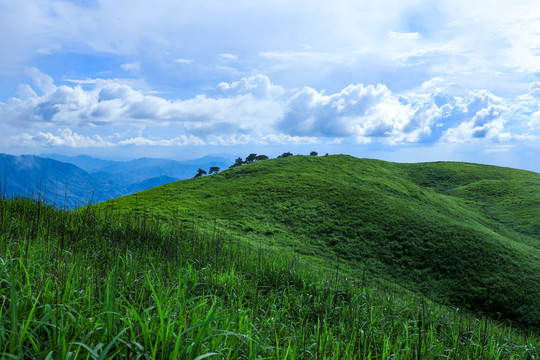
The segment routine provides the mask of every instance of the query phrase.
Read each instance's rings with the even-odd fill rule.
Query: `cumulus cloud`
[[[257,74],[230,84],[223,82],[218,85],[218,90],[220,94],[227,96],[245,95],[250,94],[257,98],[278,98],[285,92],[284,88],[280,86],[272,84],[269,78],[263,75]]]
[[[463,122],[456,127],[447,130],[444,136],[444,140],[451,142],[465,142],[477,139],[491,139],[501,135],[504,129],[504,121],[503,116],[508,109],[499,105],[490,105],[486,108],[483,108],[474,114],[471,120]]]
[[[540,128],[540,110],[539,110],[530,115],[529,120],[527,123],[527,125],[531,128],[537,129]]]
[[[20,144],[32,146],[59,147],[85,148],[88,147],[109,147],[115,144],[105,140],[100,135],[95,135],[90,137],[81,135],[73,132],[72,130],[68,128],[58,130],[58,136],[50,132],[38,132],[32,135],[27,133],[14,137],[15,141]]]
[[[540,101],[540,82],[534,82],[529,84],[529,90],[528,95],[532,98],[538,101]]]
[[[512,115],[515,111],[507,101],[486,90],[479,90],[469,91],[464,97],[458,97],[447,94],[442,89],[437,87],[432,92],[429,98],[439,111],[434,115],[430,134],[424,137],[421,141],[428,142],[433,142],[437,141],[457,143],[473,142],[483,140],[490,140],[505,141],[510,138],[503,133],[511,134],[506,130],[508,125],[512,123]],[[511,138],[516,139],[519,134],[512,134]]]
[[[243,78],[237,81],[220,83],[210,95],[201,94],[187,99],[167,99],[115,80],[70,80],[74,85],[55,85],[51,77],[34,68],[28,70],[38,91],[26,84],[19,86],[19,97],[0,105],[1,126],[24,134],[11,138],[15,142],[46,146],[122,146],[126,145],[159,146],[217,144],[221,145],[286,143],[343,142],[369,143],[375,140],[388,144],[449,142],[453,143],[483,141],[531,141],[537,137],[537,122],[540,117],[540,106],[537,98],[538,84],[531,84],[529,92],[519,104],[512,104],[486,90],[474,90],[459,98],[445,93],[438,80],[427,82],[420,88],[425,92],[396,95],[385,85],[350,84],[338,92],[328,94],[323,90],[306,87],[299,89],[287,89],[274,83],[266,76],[259,74]],[[103,135],[115,127],[146,127],[154,129],[159,136],[127,135],[113,139]],[[101,135],[83,136],[91,131]],[[64,129],[56,134],[52,129]],[[520,123],[515,119],[526,119]]]
[[[443,89],[435,85],[440,81],[425,82],[424,89],[431,92],[395,96],[385,85],[350,85],[338,93],[327,95],[323,92],[307,87],[293,94],[287,101],[283,117],[276,123],[276,127],[280,132],[297,136],[310,136],[330,138],[353,138],[359,143],[367,143],[380,138],[390,144],[411,143],[419,142],[424,143],[446,142],[459,143],[481,141],[531,141],[538,137],[534,133],[524,128],[514,117],[517,110],[524,106],[512,104],[486,90],[469,91],[464,97],[458,97],[445,93]],[[534,113],[529,123],[535,119]],[[540,114],[540,107],[536,113]]]
[[[238,81],[231,84],[221,83],[218,87],[218,92],[224,96],[212,99],[202,94],[186,100],[170,100],[147,94],[128,85],[103,81],[95,82],[90,90],[83,89],[81,85],[69,86],[55,86],[51,78],[33,70],[36,84],[45,94],[38,96],[29,85],[22,86],[21,91],[24,96],[13,98],[0,108],[0,113],[14,126],[27,126],[31,124],[38,126],[102,126],[108,124],[150,124],[158,126],[174,122],[186,123],[192,130],[203,125],[225,123],[243,125],[251,121],[260,125],[269,122],[279,115],[280,109],[275,99],[283,92],[283,88],[271,84],[268,78],[260,75]],[[221,127],[218,131],[222,131],[225,127]],[[237,129],[231,126],[231,130]]]
[[[528,93],[520,97],[521,101],[520,105],[516,112],[518,116],[522,117],[524,122],[531,131],[534,131],[540,129],[540,82],[534,82],[529,84],[529,89]]]
[[[188,140],[181,138],[163,141],[138,137],[123,140],[117,145],[133,144],[159,144],[164,145],[185,143],[196,144],[194,138],[205,139],[220,135],[225,136],[242,134],[259,137],[271,132],[271,126],[275,119],[280,117],[283,110],[279,97],[284,93],[284,89],[271,83],[267,77],[260,75],[244,78],[236,82],[218,84],[216,97],[200,95],[187,99],[168,99],[148,94],[129,85],[113,81],[100,80],[70,81],[76,84],[72,86],[64,85],[56,86],[50,77],[34,69],[29,70],[35,84],[43,94],[39,95],[27,84],[19,86],[20,97],[11,99],[5,104],[0,104],[0,113],[3,125],[21,131],[33,129],[34,134],[14,139],[13,141],[51,146],[66,146],[80,139],[82,146],[103,146],[107,144],[96,139],[90,140],[67,133],[53,134],[48,128],[94,128],[97,133],[102,133],[103,129],[122,126],[149,126],[163,128],[174,125],[183,130]]]
[[[186,146],[190,145],[195,146],[206,145],[205,141],[197,137],[193,136],[187,136],[183,135],[170,139],[154,139],[145,137],[141,134],[137,135],[139,136],[127,138],[119,141],[115,144],[123,146],[127,145],[142,146]]]
[[[399,142],[403,141],[410,142],[417,141],[422,133],[429,132],[431,122],[438,110],[432,104],[420,102],[414,104],[394,96],[386,86],[379,84],[375,86],[358,84],[348,86],[339,93],[327,95],[312,88],[306,87],[294,94],[287,103],[284,116],[277,124],[277,128],[285,133],[298,136],[351,137],[362,143],[369,142],[371,138],[389,138],[393,141]]]

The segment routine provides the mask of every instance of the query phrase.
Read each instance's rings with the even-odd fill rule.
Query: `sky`
[[[201,1],[189,0],[32,0],[18,1],[0,0],[0,152],[15,154],[60,153],[70,155],[86,154],[111,160],[144,157],[190,159],[212,154],[228,154],[232,157],[258,153],[273,157],[288,151],[295,154],[336,153],[401,162],[442,161],[464,161],[540,171],[540,3],[536,0],[447,0],[382,0],[378,1],[258,0]]]

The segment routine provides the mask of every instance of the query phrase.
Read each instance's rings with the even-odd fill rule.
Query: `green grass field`
[[[342,156],[316,157],[295,156],[240,166],[214,175],[171,184],[76,211],[63,211],[29,200],[0,198],[0,359],[453,359],[540,359],[539,306],[539,243],[540,175],[524,171],[463,163],[400,164]]]
[[[168,224],[123,216],[107,207],[82,209],[76,212],[61,211],[27,200],[0,199],[0,359],[390,359],[536,359],[540,354],[540,336],[537,331],[518,329],[507,324],[476,316],[460,309],[438,305],[421,296],[367,279],[356,281],[334,272],[313,271],[298,257],[250,246],[199,228],[180,230]]]
[[[262,161],[233,168],[216,175],[173,183],[134,195],[116,199],[104,205],[122,211],[154,218],[186,228],[194,226],[208,230],[215,227],[228,237],[248,242],[254,246],[296,254],[316,268],[333,269],[340,266],[340,272],[357,279],[366,276],[383,279],[423,294],[444,304],[483,312],[502,319],[510,319],[526,326],[540,327],[540,174],[512,169],[464,163],[443,162],[419,164],[399,164],[340,155],[325,157],[299,156]]]

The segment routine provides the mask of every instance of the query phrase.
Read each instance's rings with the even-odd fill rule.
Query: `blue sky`
[[[274,156],[287,151],[308,154],[311,150],[404,162],[447,160],[476,162],[540,171],[540,4],[536,1],[363,1],[277,0],[273,1],[111,0],[52,0],[0,1],[0,152],[38,154],[42,153],[87,154],[106,158],[161,157],[184,159],[219,153],[244,156],[252,152]]]

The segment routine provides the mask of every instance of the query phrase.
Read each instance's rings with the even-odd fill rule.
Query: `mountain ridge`
[[[109,182],[112,180],[123,185],[130,185],[142,182],[151,178],[156,178],[162,176],[167,176],[177,179],[186,179],[194,176],[198,168],[209,168],[213,166],[219,167],[223,169],[229,166],[231,161],[223,157],[215,156],[207,156],[197,159],[179,161],[170,159],[145,157],[124,161],[106,160],[83,155],[73,157],[55,154],[48,154],[51,158],[58,159],[64,162],[71,163],[87,171],[93,176],[105,182]]]
[[[28,196],[43,200],[59,207],[75,208],[81,206],[136,192],[177,180],[192,177],[198,168],[197,159],[185,164],[173,160],[145,158],[124,162],[99,159],[84,155],[75,157],[51,154],[55,159],[31,155],[23,155],[17,156],[6,154],[0,154],[0,160],[2,191],[10,197],[15,196]],[[204,158],[204,162],[199,165],[207,168],[218,165],[226,166],[225,162],[209,162],[212,158]],[[70,162],[61,161],[56,159],[64,159]],[[111,171],[103,171],[104,167]]]

